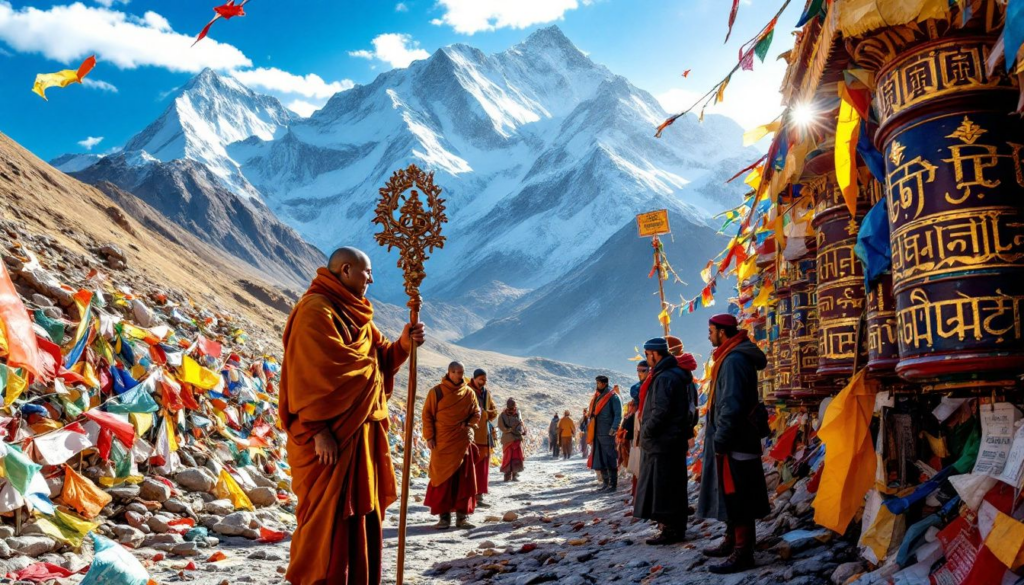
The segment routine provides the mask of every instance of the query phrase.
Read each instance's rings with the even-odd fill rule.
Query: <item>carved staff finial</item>
[[[381,199],[376,209],[375,223],[383,227],[383,231],[375,235],[377,242],[388,249],[397,248],[400,253],[398,265],[404,272],[405,290],[409,297],[410,323],[416,325],[422,303],[419,289],[426,275],[424,263],[435,248],[443,248],[445,239],[441,234],[443,224],[447,222],[444,200],[440,198],[441,189],[433,183],[433,173],[426,173],[411,163],[409,168],[395,171],[385,187],[380,189]],[[399,529],[397,585],[403,584],[409,484],[416,392],[416,346],[413,342],[409,358],[409,382],[404,433],[405,440],[403,452],[401,502]],[[421,192],[426,201],[421,200]]]

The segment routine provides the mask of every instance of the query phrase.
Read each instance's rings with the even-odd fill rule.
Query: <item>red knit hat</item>
[[[717,325],[723,327],[737,327],[738,325],[737,319],[733,315],[727,314],[719,314],[714,316],[709,320],[709,324]]]

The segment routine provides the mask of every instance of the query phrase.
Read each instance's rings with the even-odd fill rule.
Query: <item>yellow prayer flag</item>
[[[724,99],[724,94],[725,90],[729,83],[730,79],[728,76],[720,85],[718,89],[716,99],[716,103],[721,103]]]
[[[59,87],[63,88],[73,83],[80,83],[77,70],[63,70],[55,73],[45,74],[37,74],[32,91],[47,101],[45,90],[52,87]]]
[[[826,410],[818,432],[819,437],[825,446],[825,460],[818,493],[813,504],[815,522],[838,533],[843,534],[863,502],[865,495],[875,483],[876,458],[870,428],[878,382],[866,378],[866,370],[861,370],[832,401]],[[877,558],[884,558],[884,550]]]
[[[856,155],[857,140],[859,133],[861,120],[859,114],[843,90],[839,90],[842,97],[835,138],[835,165],[837,180],[852,218],[856,216],[856,211],[858,192]]]
[[[873,523],[862,536],[858,544],[871,549],[879,561],[883,561],[888,554],[889,550],[892,546],[894,533],[898,532],[898,525],[905,524],[905,515],[894,515],[886,506],[882,504]]]
[[[20,396],[28,386],[27,380],[17,374],[15,370],[5,366],[6,370],[6,388],[4,396],[4,407],[10,407]]]
[[[754,190],[758,190],[762,180],[763,165],[760,165],[751,171],[744,180],[744,183]]]
[[[743,145],[746,147],[756,143],[770,134],[774,134],[778,132],[781,124],[781,120],[776,120],[776,121],[763,125],[759,126],[744,133],[743,138]]]
[[[254,511],[256,510],[251,501],[226,469],[222,469],[220,473],[218,482],[214,489],[214,493],[218,498],[229,499],[236,510],[243,509]]]
[[[153,413],[129,413],[129,419],[135,428],[137,436],[142,437],[153,425]]]
[[[216,387],[220,381],[220,377],[212,371],[199,365],[195,360],[188,356],[184,356],[180,377],[181,381],[191,384],[196,387],[205,390],[210,390]]]
[[[663,309],[658,317],[659,322],[664,326],[670,324],[671,321],[671,317],[667,309]]]
[[[76,549],[80,548],[84,537],[99,526],[99,523],[90,522],[70,512],[57,508],[53,516],[39,516],[36,520],[37,527],[46,535],[71,546]]]
[[[945,458],[950,456],[944,437],[936,437],[925,431],[924,434],[934,455],[938,457]]]
[[[742,283],[755,275],[757,269],[756,265],[757,255],[752,255],[737,268],[737,280]]]
[[[1024,564],[1024,524],[998,510],[992,529],[985,540],[984,545],[1005,565],[1015,571]]]

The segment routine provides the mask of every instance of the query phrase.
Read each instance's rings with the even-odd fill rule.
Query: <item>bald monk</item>
[[[373,279],[370,260],[362,251],[343,247],[332,254],[326,268],[321,267],[308,290],[292,310],[283,335],[284,353],[279,400],[280,422],[288,437],[287,452],[298,503],[287,580],[294,585],[345,584],[376,584],[381,582],[382,522],[384,511],[396,498],[397,488],[387,439],[388,421],[387,400],[393,389],[394,376],[410,352],[413,344],[422,344],[424,337],[423,325],[406,326],[398,343],[389,341],[373,324],[373,306],[364,296]]]
[[[478,450],[472,439],[481,417],[481,412],[475,394],[464,377],[464,366],[458,362],[452,362],[440,384],[429,391],[424,401],[422,420],[422,432],[431,453],[428,473],[429,481],[424,502],[432,514],[440,517],[435,529],[450,529],[452,511],[457,517],[456,527],[462,529],[475,528],[466,518],[475,510],[477,488],[475,463],[478,458]]]

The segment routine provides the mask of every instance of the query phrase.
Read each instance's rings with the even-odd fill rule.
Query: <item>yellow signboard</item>
[[[659,235],[671,233],[668,214],[667,210],[661,210],[637,215],[638,232],[640,237],[651,237]]]

